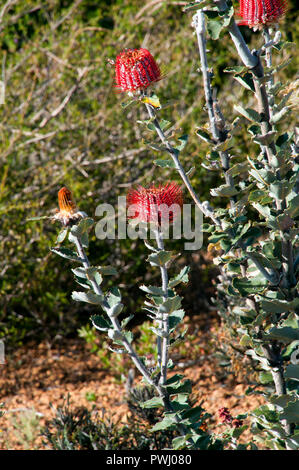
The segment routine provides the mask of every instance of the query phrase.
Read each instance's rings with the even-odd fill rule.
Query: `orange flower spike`
[[[67,213],[71,214],[75,212],[76,206],[73,197],[72,193],[68,188],[64,187],[59,190],[58,195],[58,201],[60,212],[64,211]]]
[[[73,197],[72,192],[68,188],[64,187],[59,190],[58,195],[58,200],[59,210],[57,210],[55,215],[53,216],[54,220],[58,220],[62,225],[66,226],[70,226],[77,222],[81,218],[87,217],[86,212],[78,211],[75,203]]]

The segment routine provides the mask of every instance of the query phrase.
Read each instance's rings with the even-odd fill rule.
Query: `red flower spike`
[[[235,14],[241,18],[237,25],[246,25],[251,28],[258,27],[264,25],[269,25],[277,22],[285,13],[287,9],[287,5],[286,0],[240,0],[240,10]]]
[[[117,56],[115,66],[115,77],[116,87],[120,89],[120,91],[127,92],[132,92],[140,89],[144,89],[153,83],[159,81],[162,77],[161,71],[155,60],[148,50],[142,48],[138,49],[126,49]]]
[[[140,186],[136,189],[131,189],[127,196],[127,206],[129,211],[128,218],[143,222],[149,223],[151,222],[160,225],[164,222],[173,222],[183,206],[183,195],[181,187],[173,182],[172,182],[156,187],[153,185],[148,188],[144,188]]]

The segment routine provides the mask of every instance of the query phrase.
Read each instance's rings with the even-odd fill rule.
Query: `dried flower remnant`
[[[148,189],[138,185],[137,189],[131,189],[127,196],[128,218],[141,222],[152,223],[159,225],[166,222],[171,223],[181,211],[183,204],[183,195],[181,187],[172,181],[163,185],[160,185],[156,187],[152,184]]]
[[[223,407],[218,410],[218,411],[220,419],[223,424],[227,424],[235,428],[239,428],[243,423],[243,421],[239,419],[233,417],[227,407]]]
[[[126,49],[117,56],[115,66],[115,78],[116,86],[120,91],[127,92],[133,92],[137,90],[141,90],[146,88],[153,83],[159,81],[162,77],[161,71],[155,60],[151,54],[147,49],[141,48],[139,49]]]
[[[239,25],[246,25],[252,28],[256,28],[260,27],[264,25],[270,25],[277,22],[285,13],[287,9],[287,4],[285,0],[240,0],[240,4],[239,11],[235,14],[241,18],[238,22]]]
[[[53,219],[61,222],[65,226],[69,226],[73,224],[77,221],[82,218],[87,217],[86,212],[78,211],[75,203],[73,197],[72,192],[68,188],[64,187],[59,190],[58,195],[58,201],[59,209],[53,217]]]

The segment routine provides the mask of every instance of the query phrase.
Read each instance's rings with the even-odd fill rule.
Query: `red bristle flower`
[[[115,77],[116,87],[120,89],[120,91],[127,92],[133,92],[139,89],[145,89],[154,82],[159,81],[162,77],[160,69],[155,60],[149,51],[143,48],[138,49],[126,49],[117,56],[115,66]]]
[[[183,194],[180,186],[173,182],[169,182],[164,185],[160,185],[156,188],[153,184],[148,188],[144,188],[140,186],[136,189],[131,189],[127,196],[128,218],[141,222],[152,223],[159,225],[166,222],[171,223],[180,212],[183,205]]]
[[[268,25],[272,24],[276,22],[286,13],[287,7],[286,0],[240,0],[240,6],[239,11],[235,14],[242,19],[238,20],[238,25],[246,25],[252,28],[258,27],[264,25]]]

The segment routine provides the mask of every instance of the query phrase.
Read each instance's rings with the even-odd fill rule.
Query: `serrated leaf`
[[[228,185],[221,185],[216,188],[212,188],[210,191],[210,193],[212,196],[216,196],[231,197],[238,194],[240,191],[234,187],[232,187]]]
[[[95,328],[101,331],[108,331],[112,326],[112,324],[110,320],[103,317],[104,316],[98,315],[93,315],[91,318],[92,323]]]
[[[249,295],[261,292],[266,288],[268,284],[267,281],[260,279],[237,278],[236,278],[234,278],[232,282],[232,286],[239,291],[242,296],[246,297]]]
[[[174,148],[180,152],[184,149],[188,141],[188,135],[186,134],[178,138],[178,140],[180,143],[180,144],[175,146]]]
[[[168,318],[169,324],[169,330],[170,332],[174,331],[174,330],[179,323],[183,320],[185,313],[183,309],[179,309],[181,310],[176,310],[171,313]]]
[[[52,252],[57,254],[62,257],[73,261],[82,261],[81,258],[78,257],[76,252],[67,248],[61,247],[54,248],[54,247],[50,249]]]
[[[101,305],[104,300],[104,296],[95,294],[96,293],[90,292],[81,292],[73,291],[72,294],[72,299],[76,301],[80,301],[96,305]]]
[[[140,403],[141,408],[149,409],[154,408],[158,408],[163,406],[164,405],[163,400],[161,397],[154,397],[144,402]]]
[[[150,254],[147,259],[148,262],[153,266],[158,266],[160,267],[165,265],[173,256],[173,252],[161,250],[161,251],[154,253]]]
[[[264,335],[265,339],[276,340],[281,342],[287,344],[295,340],[299,340],[299,330],[289,327],[284,327],[280,328],[274,327],[269,330],[269,333],[268,333]]]
[[[56,243],[62,243],[66,237],[68,233],[68,228],[64,229],[58,234],[56,241]]]
[[[149,294],[157,296],[161,296],[165,295],[164,291],[161,287],[153,286],[149,286],[141,285],[139,288],[145,292]]]
[[[80,221],[77,225],[73,225],[70,230],[71,233],[76,237],[81,238],[84,233],[88,232],[93,225],[94,224],[94,220],[91,218],[87,217],[80,220]]]
[[[176,166],[175,162],[171,159],[156,159],[158,160],[154,160],[154,164],[155,164],[160,167],[165,168],[176,168]]]
[[[167,429],[169,430],[173,430],[177,428],[177,423],[175,419],[176,413],[168,413],[161,421],[157,423],[151,428],[151,432],[153,432],[162,431]]]
[[[285,377],[289,379],[293,379],[294,380],[299,381],[299,364],[289,364],[286,368],[285,373]]]
[[[171,298],[169,298],[165,301],[159,306],[159,313],[167,313],[169,314],[176,310],[180,309],[181,305],[181,297],[177,295]]]
[[[285,420],[284,419],[290,423],[299,423],[299,400],[297,400],[293,402],[290,402],[281,414],[280,417],[281,420]]]
[[[170,288],[172,288],[182,282],[183,283],[188,283],[189,279],[188,274],[190,270],[190,268],[189,266],[185,266],[180,272],[179,274],[170,280],[168,284]]]
[[[252,77],[253,76],[249,73],[245,73],[244,75],[235,75],[234,78],[244,87],[248,90],[251,91],[255,92],[254,83]]]
[[[258,123],[261,121],[261,117],[259,113],[253,109],[249,108],[243,108],[242,106],[238,105],[234,105],[234,109],[243,116],[249,120],[253,122]]]
[[[206,130],[207,129],[201,128],[197,128],[196,131],[196,135],[198,135],[201,139],[210,144],[214,144],[214,142],[213,140],[210,136]]]

